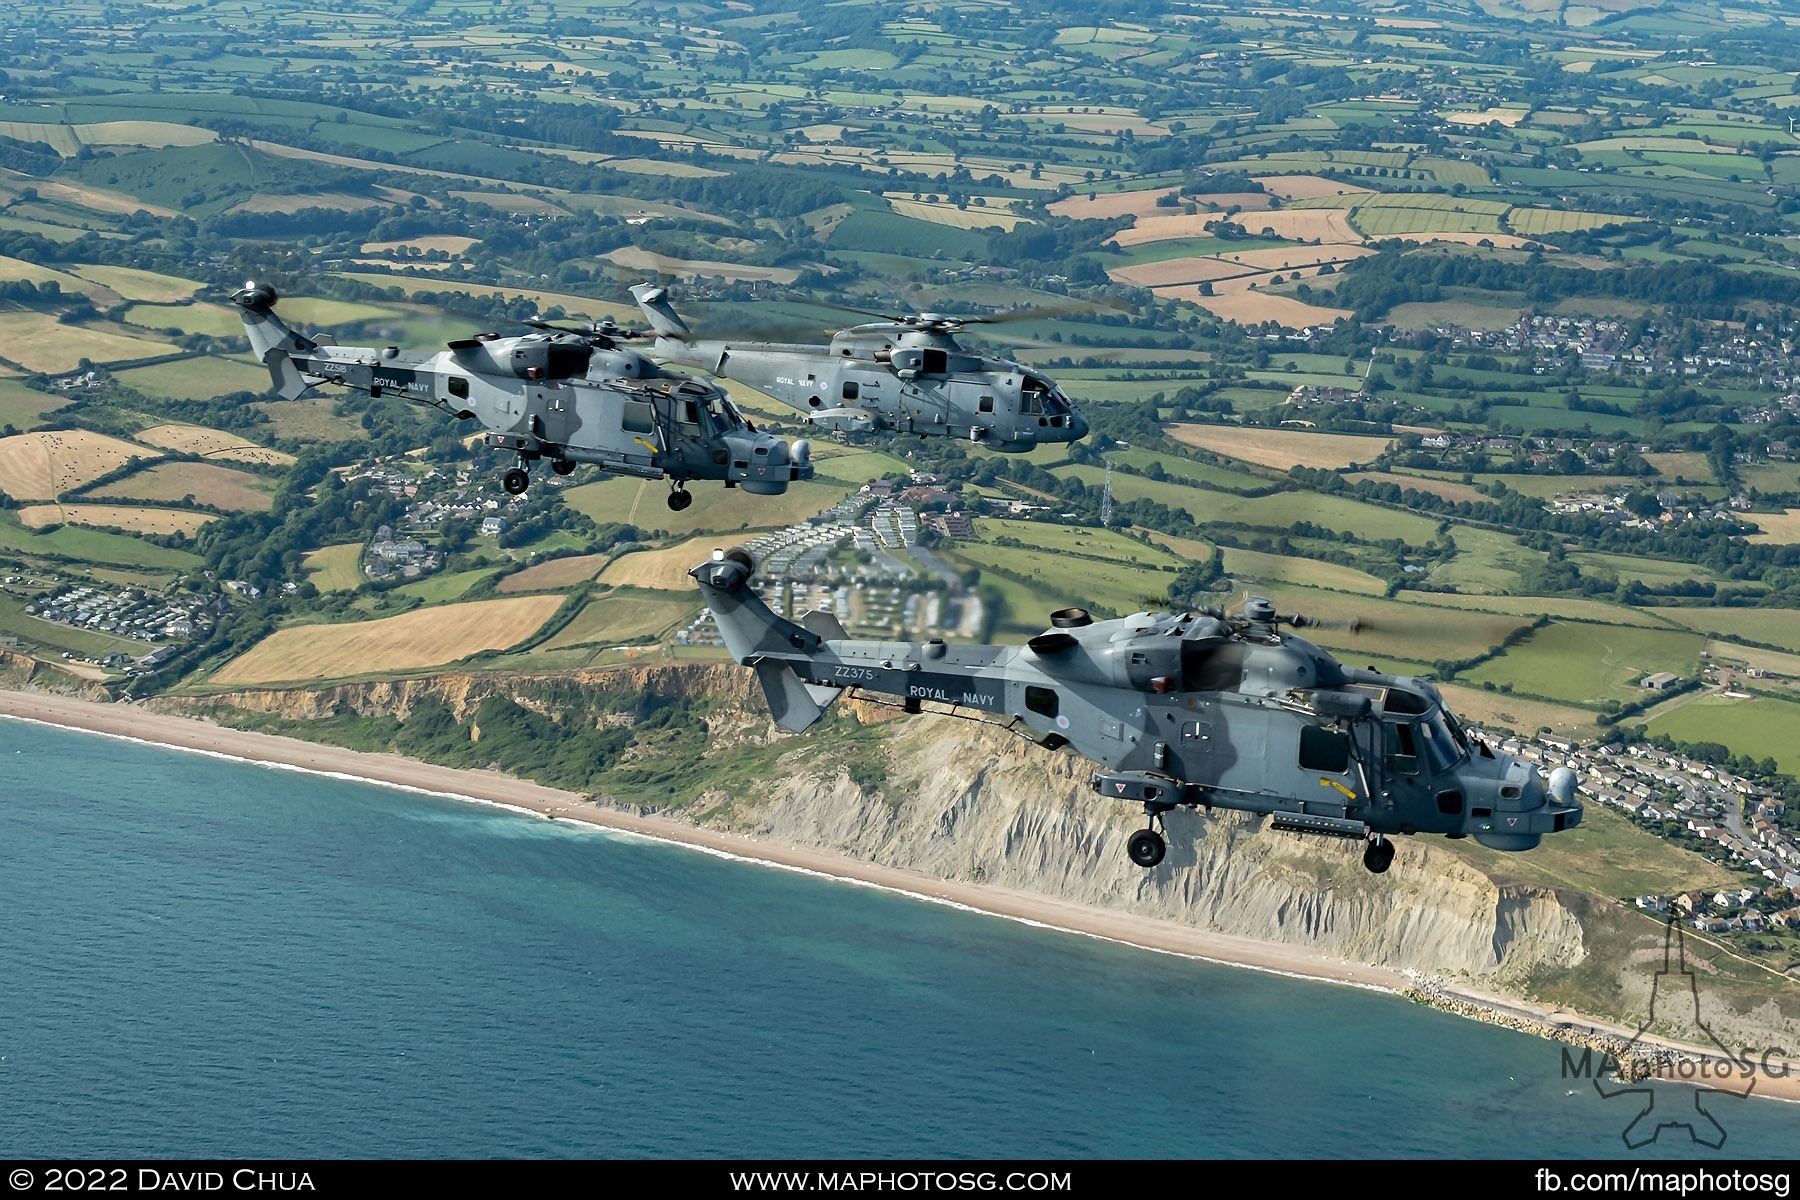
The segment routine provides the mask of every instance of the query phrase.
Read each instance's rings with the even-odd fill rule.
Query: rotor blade
[[[1088,304],[1070,303],[1070,304],[1014,309],[992,315],[953,319],[962,324],[1000,324],[1039,319],[1046,319],[1091,310],[1093,306]]]

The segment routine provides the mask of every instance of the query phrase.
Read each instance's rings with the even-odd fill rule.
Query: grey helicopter
[[[971,353],[954,336],[968,326],[1044,315],[1034,310],[988,317],[955,317],[933,313],[885,317],[836,332],[829,344],[700,340],[673,308],[666,287],[642,283],[630,289],[656,335],[655,352],[660,357],[753,387],[797,409],[809,423],[837,433],[877,430],[963,438],[996,451],[1023,453],[1041,444],[1074,442],[1088,434],[1089,422],[1058,385],[1042,373],[1014,361]]]
[[[1364,840],[1364,867],[1383,874],[1393,860],[1395,835],[1438,834],[1508,851],[1525,851],[1582,821],[1574,771],[1562,766],[1543,779],[1530,762],[1497,751],[1464,730],[1429,681],[1348,667],[1306,639],[1285,630],[1318,622],[1279,614],[1267,599],[1252,598],[1239,611],[1147,612],[1101,621],[1079,608],[1052,612],[1049,629],[1017,646],[851,640],[834,615],[814,611],[793,622],[773,613],[750,585],[756,564],[747,550],[732,548],[691,569],[733,659],[754,668],[777,724],[798,732],[811,727],[844,690],[897,697],[906,712],[935,711],[997,723],[1053,751],[1068,746],[1096,765],[1090,787],[1106,799],[1141,805],[1148,823],[1127,840],[1129,858],[1147,870],[1165,859],[1162,814],[1183,805],[1267,814],[1272,829]]]
[[[485,444],[517,456],[501,480],[504,491],[517,496],[528,489],[530,464],[547,459],[556,473],[567,476],[582,462],[619,475],[672,481],[667,505],[678,512],[693,503],[688,480],[719,480],[753,494],[774,495],[813,475],[810,445],[757,431],[715,384],[665,369],[626,342],[641,335],[603,321],[584,331],[530,322],[539,331],[506,338],[492,332],[451,342],[441,351],[339,346],[329,334],[298,335],[275,315],[276,290],[251,282],[233,295],[255,354],[270,370],[277,392],[292,400],[319,383],[338,384],[375,396],[391,393],[438,409],[457,419],[477,419],[486,429]]]

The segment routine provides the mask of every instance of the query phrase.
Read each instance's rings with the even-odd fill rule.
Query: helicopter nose
[[[1090,429],[1090,423],[1079,410],[1071,412],[1068,423],[1071,433],[1071,440],[1079,440],[1085,437]]]

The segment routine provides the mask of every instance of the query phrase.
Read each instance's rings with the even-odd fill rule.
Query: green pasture
[[[1646,696],[1638,681],[1649,674],[1668,671],[1687,679],[1695,678],[1705,637],[1679,631],[1556,621],[1505,653],[1458,676],[1462,682],[1476,684],[1510,685],[1515,691],[1584,706],[1596,706],[1609,699],[1630,702]]]
[[[321,592],[356,590],[364,581],[360,563],[363,545],[360,541],[326,547],[306,554],[303,560],[303,567],[310,582]]]
[[[1782,772],[1792,775],[1800,774],[1800,702],[1761,695],[1748,700],[1706,695],[1672,706],[1657,715],[1648,723],[1648,730],[1686,742],[1715,742],[1726,746],[1735,753],[1756,759],[1773,758]]]
[[[697,591],[692,597],[674,597],[644,593],[629,589],[590,600],[565,627],[547,641],[542,648],[551,651],[576,647],[597,647],[645,641],[662,634],[676,624],[692,617],[702,605]]]

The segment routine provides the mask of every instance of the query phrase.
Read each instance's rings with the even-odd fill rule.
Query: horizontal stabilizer
[[[841,623],[833,614],[820,610],[812,610],[803,615],[800,619],[801,626],[824,640],[843,640],[847,638],[847,632]]]
[[[837,697],[838,688],[808,686],[787,664],[770,661],[755,663],[755,670],[774,718],[780,726],[799,733],[814,725],[824,714],[824,705]]]
[[[276,345],[264,355],[264,361],[270,371],[274,386],[280,395],[289,400],[297,399],[306,391],[308,386],[286,349]]]

